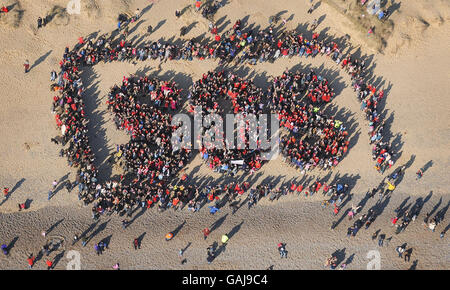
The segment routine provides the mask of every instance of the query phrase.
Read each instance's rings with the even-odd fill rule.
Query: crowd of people
[[[231,73],[217,72],[209,72],[194,84],[189,92],[190,104],[190,112],[194,112],[195,106],[201,106],[204,114],[215,113],[219,114],[224,112],[224,108],[219,105],[219,101],[228,99],[232,104],[233,113],[251,114],[258,115],[264,113],[271,113],[279,115],[281,127],[286,128],[291,134],[282,138],[281,147],[289,162],[304,170],[317,166],[326,169],[337,165],[342,155],[347,151],[348,145],[346,138],[348,134],[341,122],[323,114],[318,106],[329,102],[334,95],[333,89],[329,87],[327,80],[311,70],[307,73],[291,73],[287,71],[280,77],[275,78],[266,93],[251,81],[244,80]],[[244,168],[252,172],[259,169],[262,163],[259,150],[249,150],[249,135],[245,137],[246,146],[245,150],[227,150],[225,144],[220,148],[207,149],[204,145],[201,150],[202,156],[211,168],[223,172],[234,171],[232,160],[240,159],[244,160]]]
[[[176,205],[180,199],[186,205],[195,194],[195,190],[183,185],[175,190],[168,187],[168,180],[189,160],[190,150],[172,151],[170,140],[171,134],[175,128],[170,126],[171,113],[178,109],[179,91],[174,83],[133,76],[124,79],[121,86],[114,86],[108,97],[108,104],[118,128],[125,130],[132,137],[128,144],[118,146],[115,159],[119,159],[126,172],[134,173],[132,181],[127,184],[123,182],[125,175],[118,181],[109,181],[104,184],[98,182],[98,170],[94,164],[94,155],[88,139],[83,97],[83,85],[80,74],[84,66],[92,66],[99,62],[122,61],[143,61],[150,59],[168,60],[218,58],[222,62],[231,62],[255,64],[259,61],[273,61],[279,57],[327,55],[351,75],[354,88],[370,123],[369,132],[374,148],[373,152],[380,171],[393,164],[392,153],[387,142],[382,142],[383,123],[380,119],[377,104],[385,94],[364,81],[365,63],[350,56],[345,58],[336,42],[319,40],[319,34],[314,32],[310,40],[294,31],[284,32],[278,37],[273,32],[273,26],[261,31],[244,30],[239,19],[230,30],[220,36],[214,26],[210,29],[215,39],[210,43],[202,44],[198,41],[190,40],[179,46],[159,41],[136,46],[123,35],[117,37],[105,35],[85,41],[82,37],[72,51],[67,47],[60,63],[60,73],[52,75],[52,90],[59,93],[54,97],[53,108],[57,125],[61,131],[63,145],[70,144],[61,154],[68,158],[69,165],[79,168],[75,184],[79,189],[79,197],[87,204],[95,201],[94,216],[105,211],[128,210],[135,204],[150,204],[159,203],[161,208]],[[202,106],[204,114],[225,112],[219,102],[224,99],[231,101],[233,113],[258,114],[266,112],[280,113],[280,124],[289,131],[281,140],[282,151],[287,161],[302,170],[317,167],[326,169],[337,165],[348,149],[347,132],[341,121],[325,116],[319,107],[330,101],[336,96],[326,79],[312,71],[305,73],[291,73],[286,71],[282,76],[275,78],[267,91],[257,88],[253,82],[242,79],[232,73],[218,72],[208,72],[198,81],[194,83],[189,93],[191,107]],[[209,149],[201,147],[201,154],[211,168],[220,172],[236,173],[238,167],[232,160],[244,160],[243,168],[252,172],[263,166],[259,149],[249,149],[248,137],[245,149],[241,150],[228,150],[227,146]],[[130,25],[126,20],[122,22],[119,31]],[[144,102],[143,96],[150,96],[150,103]]]
[[[271,112],[279,114],[280,126],[286,129],[291,133],[282,137],[280,146],[287,161],[304,172],[315,167],[326,169],[336,166],[348,149],[347,132],[341,121],[325,116],[319,106],[329,102],[334,95],[333,89],[329,87],[327,79],[311,71],[307,73],[291,73],[287,71],[280,77],[275,78],[268,90]]]
[[[231,73],[210,71],[204,74],[201,79],[195,82],[189,92],[189,112],[194,113],[194,107],[201,107],[203,116],[213,113],[218,114],[224,114],[224,106],[218,103],[228,99],[232,104],[232,109],[235,114],[242,113],[243,115],[254,114],[256,115],[261,113],[264,106],[263,93],[262,89],[257,87],[252,81],[247,81]],[[239,130],[238,137],[245,144],[245,148],[235,149],[230,149],[225,142],[223,131],[214,125],[203,128],[203,132],[208,132],[220,141],[218,146],[211,146],[207,143],[201,144],[200,153],[211,169],[221,172],[228,172],[232,174],[236,173],[238,169],[238,165],[231,162],[234,160],[243,160],[242,169],[253,171],[258,170],[263,162],[260,155],[261,148],[250,148],[250,139],[254,136],[249,136],[248,132]]]

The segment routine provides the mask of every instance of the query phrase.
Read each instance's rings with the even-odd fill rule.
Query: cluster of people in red
[[[347,151],[349,143],[347,139],[348,133],[340,121],[324,115],[319,106],[330,101],[334,94],[333,89],[328,86],[328,81],[315,73],[312,69],[309,73],[291,73],[287,71],[280,77],[275,78],[271,86],[268,91],[268,96],[270,100],[270,106],[272,113],[279,113],[280,127],[286,128],[289,133],[282,137],[280,147],[284,156],[286,161],[302,170],[306,171],[317,166],[323,169],[327,169],[336,166],[341,158]]]
[[[243,113],[244,115],[253,114],[257,115],[263,113],[264,105],[265,101],[262,89],[257,87],[252,81],[245,80],[233,74],[222,71],[218,72],[209,71],[208,73],[204,74],[201,79],[195,82],[189,92],[190,105],[190,112],[193,113],[195,107],[201,107],[203,115],[206,116],[211,113],[220,114],[224,114],[224,108],[219,105],[219,101],[227,99],[232,102],[232,109],[235,114],[239,113]],[[208,164],[211,169],[221,172],[228,172],[232,174],[236,173],[239,169],[255,171],[259,169],[263,162],[260,157],[260,148],[250,148],[249,138],[245,138],[245,132],[244,128],[240,128],[239,136],[245,145],[239,149],[229,149],[226,145],[223,130],[219,130],[219,127],[211,126],[203,130],[210,130],[217,138],[221,138],[218,146],[207,146],[210,144],[203,144],[200,150],[202,157]],[[235,160],[242,160],[242,163],[231,163]]]

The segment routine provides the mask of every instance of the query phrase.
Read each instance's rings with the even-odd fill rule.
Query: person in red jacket
[[[206,228],[202,230],[203,236],[204,234],[204,236],[205,241],[210,233],[210,230],[207,228]]]
[[[48,270],[52,269],[53,265],[53,262],[51,260],[47,260],[46,262],[47,266],[47,270]]]
[[[31,269],[33,267],[35,258],[33,255],[34,254],[29,254],[31,255],[27,258],[28,266],[29,264],[29,269]]]

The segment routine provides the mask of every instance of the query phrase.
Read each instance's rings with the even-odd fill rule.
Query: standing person
[[[140,16],[140,12],[141,13],[139,8],[137,8],[135,12],[135,21],[139,19]]]
[[[181,15],[181,11],[177,9],[175,12],[175,15],[178,19]]]
[[[416,176],[416,180],[418,180],[423,176],[423,172],[422,169],[420,169],[416,172],[417,178]]]
[[[46,15],[42,20],[42,26],[44,26],[45,27],[49,21],[49,17],[50,19],[49,15]]]
[[[134,248],[136,251],[139,247],[140,250],[140,246],[138,238],[135,238],[133,242]]]
[[[316,19],[314,19],[311,26],[311,29],[314,30],[317,28],[318,24],[318,20]]]
[[[225,234],[223,235],[222,236],[221,241],[223,246],[225,246],[227,243],[229,239],[229,237]]]
[[[210,210],[210,214],[212,214],[212,215],[216,213],[216,212],[220,210],[216,207],[214,206],[209,206]]]
[[[74,245],[79,239],[79,237],[75,234],[73,238],[73,242],[72,245]]]
[[[99,257],[100,254],[102,254],[101,247],[97,244],[94,245],[94,249]]]
[[[202,232],[204,236],[204,240],[206,240],[208,236],[210,233],[210,232],[209,228],[204,228],[202,231]]]
[[[53,70],[50,74],[51,78],[50,76],[50,79],[52,82],[56,80],[57,76],[57,75],[56,71]]]
[[[19,210],[20,212],[21,210],[26,208],[26,203],[20,203],[18,204]]]
[[[200,9],[201,5],[201,1],[200,0],[196,0],[195,7],[196,11],[198,12]]]
[[[46,262],[47,266],[47,270],[51,270],[53,267],[53,262],[51,260],[47,260]]]
[[[129,34],[129,26],[126,26],[124,30],[123,31],[124,38],[127,38]]]
[[[381,247],[383,247],[383,244],[385,236],[386,235],[382,234],[379,236],[378,243],[378,245]]]
[[[5,254],[3,255],[8,255],[8,246],[6,244],[2,244],[1,246],[2,252]]]
[[[30,270],[32,268],[34,264],[35,258],[32,253],[31,255],[30,253],[30,255],[27,259],[28,265]]]
[[[214,245],[215,244],[211,245],[207,248],[207,261],[209,265],[214,259],[215,253]]]
[[[385,245],[388,246],[390,241],[391,241],[392,237],[392,236],[388,238],[385,240]]]
[[[68,180],[67,180],[65,184],[65,187],[68,192],[69,193],[70,193],[73,187],[72,183]]]
[[[334,205],[334,210],[333,208],[334,215],[337,215],[339,212],[339,208],[335,203]]]
[[[26,59],[23,65],[24,65],[25,71],[25,73],[28,73],[30,66],[29,61],[30,60]]]
[[[83,237],[81,240],[82,242],[82,246],[85,247],[87,243],[88,239],[87,237]]]
[[[4,198],[7,198],[9,193],[9,188],[5,187],[4,187],[3,191],[4,195]]]
[[[49,256],[50,253],[48,244],[45,244],[42,248],[43,252],[47,255],[45,256]]]
[[[282,257],[287,258],[287,252],[285,246],[285,244],[283,243],[279,243],[278,246],[278,250],[280,254],[280,257],[282,258],[284,258]]]
[[[411,248],[406,251],[405,252],[404,258],[405,262],[409,262],[410,260],[410,259],[412,252],[412,248]]]
[[[397,220],[398,222],[398,217],[397,216],[393,218],[392,217],[391,222],[393,226],[396,226]]]
[[[38,30],[40,28],[42,28],[43,21],[41,17],[38,17],[37,22],[37,26]]]

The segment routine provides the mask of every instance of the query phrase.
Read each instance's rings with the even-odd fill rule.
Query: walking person
[[[133,242],[134,248],[135,250],[140,249],[140,244],[138,238],[135,238]]]
[[[7,198],[9,194],[9,188],[5,187],[4,188],[3,190],[4,198]]]
[[[47,260],[46,262],[47,266],[47,270],[51,270],[53,267],[53,262],[51,260]]]

